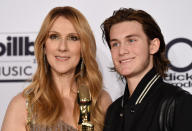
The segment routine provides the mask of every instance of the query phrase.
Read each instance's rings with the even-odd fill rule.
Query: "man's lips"
[[[120,60],[120,63],[127,63],[133,60],[135,58],[133,57],[131,58],[129,58]]]

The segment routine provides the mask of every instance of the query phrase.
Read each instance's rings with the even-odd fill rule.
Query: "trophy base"
[[[82,130],[80,131],[94,131],[94,126],[92,124],[88,123],[82,123],[81,128]]]

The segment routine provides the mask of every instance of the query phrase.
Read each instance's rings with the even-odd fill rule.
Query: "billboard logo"
[[[31,80],[33,74],[36,69],[36,63],[34,53],[34,41],[36,37],[36,33],[0,33],[0,82],[25,82]]]
[[[26,55],[24,56],[30,55],[34,55],[34,51],[30,51],[30,47],[33,48],[34,46],[34,42],[30,42],[29,39],[30,39],[29,36],[19,36],[15,37],[7,36],[6,41],[7,39],[6,43],[4,43],[0,42],[0,56],[6,55],[9,56],[19,56],[17,55],[21,56]]]

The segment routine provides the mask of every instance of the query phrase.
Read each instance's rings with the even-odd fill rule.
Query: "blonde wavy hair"
[[[32,115],[32,119],[35,119],[36,123],[49,126],[57,122],[61,114],[64,109],[62,100],[60,95],[56,87],[52,78],[49,65],[45,57],[44,50],[44,46],[46,41],[48,37],[48,33],[56,19],[60,16],[63,16],[71,22],[78,33],[80,38],[81,46],[81,59],[76,69],[75,78],[79,87],[82,84],[86,85],[89,89],[92,97],[91,114],[91,120],[94,124],[96,131],[102,130],[104,118],[104,114],[102,114],[99,99],[99,94],[101,93],[102,85],[102,77],[97,64],[96,59],[96,44],[94,36],[86,18],[76,9],[72,7],[67,6],[65,7],[58,7],[54,8],[49,12],[44,21],[42,25],[39,33],[37,36],[35,43],[35,54],[37,62],[37,69],[32,80],[32,83],[23,91],[23,95],[30,100],[29,106],[33,107]],[[79,110],[79,106],[76,101],[74,111],[74,120],[78,125]],[[84,64],[83,76],[81,77],[80,75],[82,71],[80,67],[82,60]]]

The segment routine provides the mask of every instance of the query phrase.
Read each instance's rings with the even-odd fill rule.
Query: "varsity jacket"
[[[104,131],[192,131],[192,95],[188,93],[180,88],[164,82],[160,75],[156,73],[155,69],[153,68],[145,75],[136,88],[131,97],[130,98],[128,87],[126,84],[124,95],[111,104],[107,111],[105,120]],[[177,96],[174,102],[174,110],[170,109],[173,111],[168,110],[168,113],[162,113],[162,109],[166,100],[175,96]],[[170,115],[171,119],[171,124],[169,121],[169,117],[165,118],[168,119],[166,123],[164,118],[162,119],[162,114],[166,115]],[[180,95],[177,95],[178,90],[181,90],[186,93],[180,93]]]

